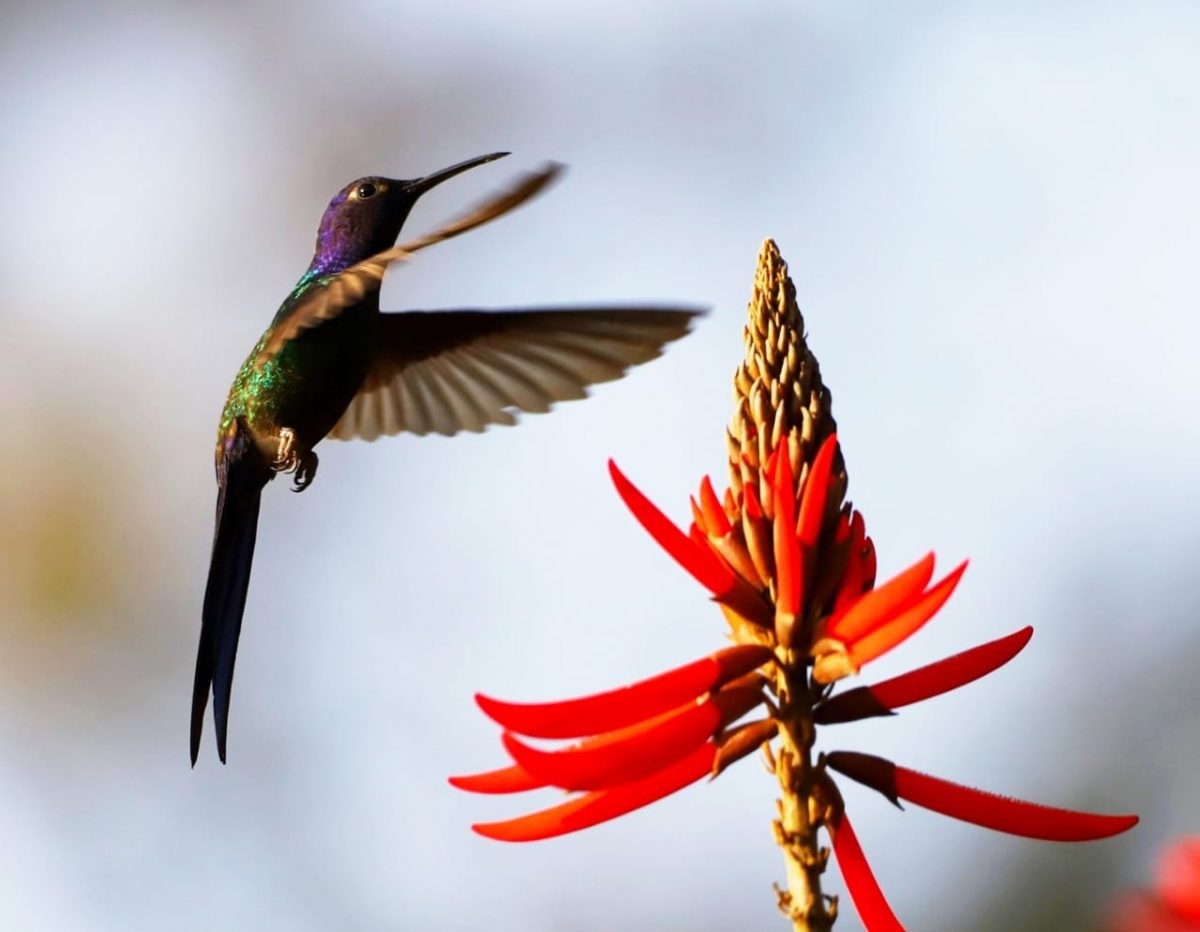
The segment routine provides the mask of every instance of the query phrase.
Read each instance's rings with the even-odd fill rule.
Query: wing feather
[[[443,386],[449,417],[450,433],[453,433],[453,425],[458,423],[464,431],[480,432],[488,422],[488,415],[483,402],[483,396],[492,397],[491,389],[485,385],[480,386],[473,392],[469,385],[465,383],[448,357],[431,357],[425,363],[437,377]]]
[[[360,391],[330,435],[336,439],[368,439],[402,432],[452,434],[462,431],[480,431],[489,424],[514,424],[514,411],[537,413],[548,411],[553,403],[585,397],[589,385],[620,378],[630,367],[660,356],[666,343],[685,335],[699,312],[693,308],[640,307],[495,311],[407,312],[381,315],[371,367]]]

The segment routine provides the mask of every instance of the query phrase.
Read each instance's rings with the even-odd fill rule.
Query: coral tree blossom
[[[525,705],[477,696],[480,709],[503,728],[502,743],[512,763],[498,770],[451,779],[458,788],[481,793],[511,793],[551,786],[573,792],[566,802],[517,818],[473,826],[483,836],[506,841],[532,841],[574,832],[629,813],[723,769],[761,747],[779,781],[781,796],[774,834],[786,857],[788,888],[779,894],[781,907],[798,929],[829,929],[836,915],[836,899],[822,894],[820,884],[826,858],[817,833],[827,831],[852,900],[868,930],[901,929],[872,874],[833,780],[835,774],[871,787],[896,804],[901,800],[998,831],[1055,841],[1083,841],[1115,835],[1136,824],[1136,816],[1086,814],[1005,798],[915,771],[869,754],[841,750],[813,757],[816,729],[874,716],[892,715],[899,708],[964,686],[1006,664],[1030,641],[1029,627],[874,685],[838,690],[840,682],[914,634],[940,611],[963,577],[966,561],[937,577],[932,552],[877,586],[875,548],[860,513],[844,500],[847,480],[828,393],[804,336],[792,285],[773,242],[766,242],[760,257],[746,334],[747,358],[734,378],[737,406],[727,439],[731,484],[720,494],[706,476],[691,501],[691,521],[685,530],[673,522],[610,461],[610,474],[621,499],[652,538],[713,597],[728,621],[734,645],[627,687],[578,699]],[[548,751],[526,739],[557,739],[570,743]]]
[[[1158,857],[1151,889],[1124,894],[1118,901],[1105,927],[1106,932],[1198,932],[1200,928],[1200,836],[1192,835],[1178,838],[1164,848]]]

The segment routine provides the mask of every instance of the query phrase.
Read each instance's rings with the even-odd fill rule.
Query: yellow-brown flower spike
[[[804,339],[804,321],[797,304],[794,286],[776,244],[767,238],[760,249],[744,335],[746,355],[734,378],[734,412],[727,440],[732,497],[745,504],[742,523],[733,529],[734,542],[752,558],[758,573],[771,581],[771,596],[777,594],[769,541],[763,539],[762,526],[755,527],[749,512],[761,510],[767,519],[774,518],[774,494],[764,466],[774,450],[786,450],[795,492],[803,482],[818,448],[836,430],[831,395],[821,378],[819,364]],[[824,523],[834,518],[846,491],[847,477],[840,449],[835,449]],[[725,612],[737,635],[741,620]]]
[[[770,684],[777,700],[780,744],[770,759],[782,792],[775,832],[787,863],[787,891],[780,894],[780,905],[799,929],[830,929],[837,906],[822,895],[819,879],[824,867],[817,837],[824,808],[817,803],[811,753],[815,730],[811,721],[815,697],[808,684],[807,651],[814,619],[793,616],[792,607],[804,603],[799,590],[804,584],[819,585],[812,577],[818,567],[805,567],[792,534],[782,547],[777,529],[773,541],[763,540],[766,522],[752,518],[757,510],[770,522],[780,507],[793,509],[821,445],[836,432],[831,393],[822,381],[818,361],[806,343],[804,323],[786,265],[774,241],[767,239],[760,250],[744,335],[746,355],[734,378],[734,412],[728,438],[731,489],[743,518],[733,530],[748,553],[760,555],[754,563],[769,582],[770,599],[775,606],[775,627],[769,640],[778,657]],[[822,512],[808,518],[818,536],[824,526],[835,524],[848,481],[841,451],[834,440],[827,491],[807,507]],[[734,612],[725,609],[736,639],[762,643],[761,633],[748,631]],[[772,464],[789,480],[790,496],[766,469],[775,450],[783,461]],[[785,564],[798,558],[801,565],[789,570]]]
[[[760,500],[769,497],[766,483],[760,476],[759,466],[786,438],[792,472],[798,486],[803,477],[802,464],[810,462],[821,442],[836,430],[831,393],[822,380],[817,359],[804,340],[804,323],[787,267],[774,242],[768,238],[760,249],[744,335],[746,355],[734,378],[735,409],[731,425],[730,465],[735,491],[748,479],[757,478]],[[833,471],[844,495],[846,472],[839,454]]]

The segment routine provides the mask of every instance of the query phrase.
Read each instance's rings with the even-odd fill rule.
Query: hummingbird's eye
[[[363,182],[356,187],[355,191],[355,195],[358,200],[365,200],[374,197],[378,192],[378,188],[374,183],[368,182]]]

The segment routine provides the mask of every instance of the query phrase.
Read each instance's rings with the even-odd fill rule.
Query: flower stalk
[[[828,851],[820,846],[818,832],[824,827],[827,808],[816,790],[812,753],[815,735],[812,717],[813,704],[807,683],[790,672],[782,665],[776,665],[772,690],[776,697],[779,747],[772,752],[770,745],[764,745],[765,756],[777,779],[781,795],[777,803],[778,817],[773,824],[776,842],[783,852],[786,872],[786,889],[777,888],[779,909],[791,920],[795,932],[824,932],[831,929],[837,914],[837,897],[823,895],[820,881],[828,859]]]
[[[773,629],[768,635],[778,659],[767,682],[774,699],[779,742],[774,752],[766,745],[766,755],[780,788],[774,834],[785,860],[786,889],[778,890],[778,904],[798,932],[826,932],[836,919],[837,899],[823,895],[820,881],[829,856],[818,840],[827,810],[815,790],[813,696],[805,657],[795,650],[807,644],[812,618],[804,616],[804,588],[816,586],[814,556],[825,520],[836,520],[846,486],[846,473],[837,442],[825,443],[835,432],[830,393],[821,380],[819,364],[804,339],[804,323],[785,264],[774,243],[768,239],[760,252],[744,335],[746,355],[734,378],[734,413],[727,440],[732,498],[766,503],[765,513],[756,517],[748,506],[742,513],[741,531],[747,548],[759,551],[758,574],[766,579],[775,610]],[[725,610],[735,638],[756,637],[733,612]],[[778,481],[772,483],[764,467],[778,449]],[[763,521],[774,517],[769,551],[765,545]],[[797,516],[794,508],[800,488],[805,489]],[[817,464],[818,448],[828,462]]]

